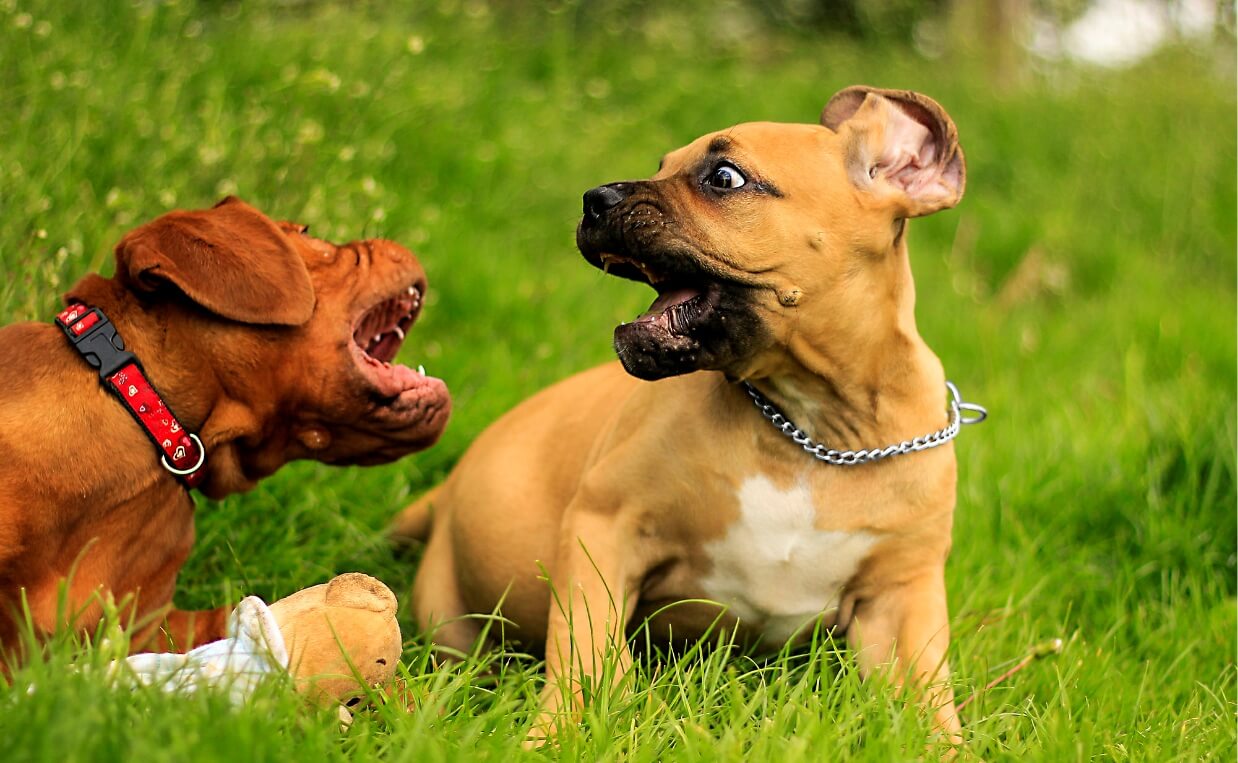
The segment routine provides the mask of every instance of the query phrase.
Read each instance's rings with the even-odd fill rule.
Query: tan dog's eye
[[[708,185],[715,188],[724,189],[736,189],[745,185],[747,181],[741,172],[735,166],[728,163],[722,163],[717,166],[707,180]]]

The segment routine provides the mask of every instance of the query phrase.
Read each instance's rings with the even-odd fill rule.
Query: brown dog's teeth
[[[398,336],[400,340],[405,340],[405,333],[398,325],[393,328],[393,332]]]

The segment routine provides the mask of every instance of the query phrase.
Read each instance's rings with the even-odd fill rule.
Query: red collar
[[[98,369],[102,385],[118,398],[144,430],[160,452],[162,466],[178,478],[188,490],[194,487],[204,478],[205,450],[199,438],[185,430],[146,377],[138,360],[124,349],[124,343],[113,325],[101,310],[78,303],[72,303],[55,318],[71,344],[91,367]]]

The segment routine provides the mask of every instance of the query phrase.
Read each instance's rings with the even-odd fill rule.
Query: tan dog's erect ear
[[[300,325],[310,320],[316,299],[306,266],[287,236],[263,213],[235,197],[227,197],[209,210],[171,212],[128,233],[116,247],[117,275],[137,290],[154,292],[170,284],[211,313],[236,321],[253,324]]]
[[[882,196],[889,195],[899,217],[921,216],[954,206],[962,196],[965,184],[965,163],[955,124],[938,103],[920,93],[853,86],[840,91],[826,105],[821,116],[821,124],[837,133],[851,132],[847,150],[848,173],[856,186]]]

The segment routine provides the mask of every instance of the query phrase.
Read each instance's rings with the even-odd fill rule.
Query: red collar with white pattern
[[[161,454],[161,464],[188,489],[194,488],[204,477],[205,450],[198,436],[186,431],[146,377],[139,361],[125,349],[124,343],[113,325],[101,310],[79,303],[72,303],[57,315],[56,322],[64,332],[70,343],[90,366],[97,369],[103,386],[120,400],[145,431]]]

